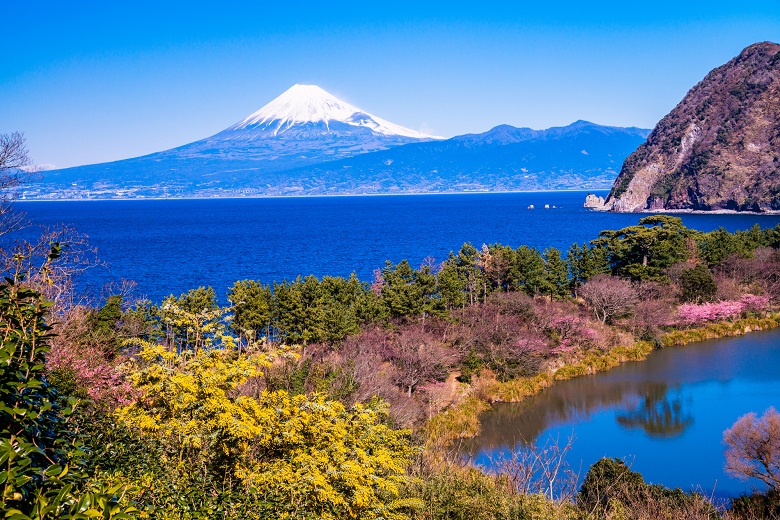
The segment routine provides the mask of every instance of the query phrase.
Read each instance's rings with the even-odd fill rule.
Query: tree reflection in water
[[[556,385],[521,403],[498,404],[482,416],[482,432],[478,438],[464,442],[465,452],[471,455],[485,449],[515,446],[520,443],[532,443],[547,429],[570,424],[575,425],[604,410],[614,409],[619,427],[627,429],[641,429],[647,436],[655,438],[669,438],[679,435],[694,423],[693,415],[688,412],[681,397],[682,391],[678,382],[645,381],[640,377],[628,377],[610,380],[602,374],[569,380]]]
[[[672,438],[681,434],[694,423],[693,415],[684,411],[682,400],[678,394],[671,396],[667,384],[658,383],[654,385],[647,385],[644,390],[644,395],[641,399],[636,409],[616,414],[616,420],[621,426],[630,429],[642,429],[648,436],[658,438]]]

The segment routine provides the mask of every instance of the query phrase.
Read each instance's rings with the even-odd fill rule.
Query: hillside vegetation
[[[478,414],[496,400],[520,400],[559,380],[607,368],[667,344],[779,325],[776,307],[780,298],[780,228],[702,233],[686,228],[676,217],[654,216],[621,230],[604,231],[590,243],[572,246],[565,255],[554,249],[466,244],[441,264],[386,263],[369,282],[355,278],[310,277],[269,285],[249,280],[235,282],[222,308],[212,288],[200,287],[157,303],[132,300],[127,286],[113,288],[97,306],[74,304],[72,275],[85,265],[83,251],[63,236],[47,236],[40,245],[26,244],[4,251],[6,280],[0,287],[0,328],[3,332],[0,425],[2,505],[7,518],[644,518],[755,518],[778,509],[776,491],[740,499],[728,513],[717,509],[703,496],[649,485],[620,461],[605,459],[591,467],[580,489],[569,473],[536,473],[523,479],[531,459],[518,457],[493,476],[461,464],[451,442],[479,431]],[[542,450],[544,464],[553,464],[566,447]],[[755,421],[735,432],[753,431]]]

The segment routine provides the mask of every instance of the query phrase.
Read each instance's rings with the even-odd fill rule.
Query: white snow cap
[[[370,114],[337,98],[316,85],[304,85],[296,84],[275,99],[231,128],[235,130],[272,123],[275,135],[296,124],[325,122],[326,126],[331,121],[337,121],[351,125],[366,127],[376,132],[387,135],[397,135],[415,138],[436,138],[436,137],[400,126]]]

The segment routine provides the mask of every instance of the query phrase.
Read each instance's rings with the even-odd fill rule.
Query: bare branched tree
[[[42,229],[36,241],[16,240],[0,245],[0,272],[18,283],[22,282],[43,294],[53,305],[51,312],[56,316],[85,301],[78,301],[86,296],[75,290],[76,278],[89,269],[105,265],[99,260],[96,248],[90,246],[87,236],[79,233],[72,227],[63,226]]]
[[[18,187],[29,180],[35,169],[29,169],[31,161],[24,136],[19,131],[8,134],[0,134],[0,236],[4,235],[21,227],[24,218],[23,214],[14,210],[12,204],[18,193]]]
[[[725,468],[728,473],[741,479],[755,478],[761,480],[774,490],[780,490],[780,414],[771,406],[761,417],[757,417],[755,413],[750,413],[737,420],[732,427],[724,432],[724,442],[727,447]]]
[[[580,293],[585,301],[592,307],[595,317],[604,323],[609,323],[613,319],[628,315],[632,312],[637,301],[637,292],[629,281],[621,278],[605,275],[597,275],[589,280],[581,289]]]
[[[575,495],[579,478],[579,471],[574,471],[567,462],[567,455],[573,447],[574,437],[572,434],[565,445],[561,445],[557,439],[550,438],[542,445],[531,443],[513,450],[509,456],[500,458],[495,465],[496,473],[506,476],[516,490],[522,494],[543,494],[552,501],[569,502]]]
[[[96,249],[89,245],[88,237],[67,226],[41,229],[38,239],[30,240],[18,237],[5,236],[26,226],[25,215],[17,210],[13,203],[17,199],[20,187],[38,175],[38,169],[33,167],[23,134],[15,132],[0,135],[0,275],[11,278],[16,283],[22,283],[40,292],[53,306],[50,312],[60,319],[69,310],[85,302],[86,293],[76,290],[76,277],[88,269],[104,265],[98,258]]]
[[[0,171],[12,170],[24,168],[31,163],[23,134],[16,132],[9,134],[0,134]],[[5,187],[5,184],[0,186]]]
[[[389,359],[396,368],[395,379],[396,384],[407,392],[407,395],[410,399],[416,386],[429,382],[439,380],[443,380],[454,362],[454,353],[445,347],[434,337],[424,332],[422,328],[411,328],[405,330],[395,338],[390,347],[391,351]]]

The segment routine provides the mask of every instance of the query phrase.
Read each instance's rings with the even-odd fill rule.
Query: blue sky
[[[544,128],[584,119],[605,125],[653,127],[711,69],[729,60],[744,47],[758,41],[780,41],[780,4],[778,0],[742,2],[657,1],[649,2],[338,2],[167,2],[28,1],[3,4],[2,59],[0,63],[0,132],[25,131],[33,160],[62,167],[120,159],[155,152],[212,135],[248,115],[295,83],[313,83],[376,115],[405,126],[445,136],[484,131],[498,124]]]

